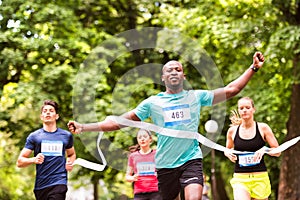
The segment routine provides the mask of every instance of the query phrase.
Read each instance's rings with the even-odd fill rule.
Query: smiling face
[[[56,121],[59,117],[59,116],[56,112],[55,108],[53,106],[49,105],[46,105],[42,107],[40,118],[45,124],[50,123],[56,122]]]
[[[181,64],[179,62],[175,61],[169,61],[169,62],[165,64],[162,70],[162,80],[165,84],[167,92],[174,93],[181,92],[181,91],[183,88],[183,81],[185,80],[185,76],[183,72],[183,68]]]

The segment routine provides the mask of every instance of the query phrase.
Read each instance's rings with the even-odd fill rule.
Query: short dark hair
[[[43,104],[41,108],[41,112],[46,105],[50,105],[50,106],[54,107],[56,113],[58,113],[58,105],[55,101],[51,100],[44,100]]]

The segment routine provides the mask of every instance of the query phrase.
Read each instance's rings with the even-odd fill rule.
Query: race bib
[[[155,163],[151,162],[139,162],[141,163],[137,163],[137,169],[138,175],[143,176],[155,175],[156,174],[155,167]]]
[[[190,108],[188,104],[182,104],[184,105],[180,105],[168,107],[163,108],[164,114],[164,118],[165,126],[171,126],[176,125],[183,124],[191,122],[191,119]]]
[[[61,141],[42,140],[41,147],[41,153],[42,153],[46,156],[61,156],[63,155],[62,151],[63,153],[63,142]]]
[[[251,166],[256,165],[260,163],[260,161],[258,162],[254,162],[254,153],[250,153],[248,154],[243,154],[239,155],[239,163],[240,167],[249,166]]]

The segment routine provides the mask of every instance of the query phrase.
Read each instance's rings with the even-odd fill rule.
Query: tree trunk
[[[282,161],[281,165],[280,174],[278,194],[278,200],[300,200],[300,169],[299,171],[300,161],[299,157],[300,151],[300,145],[296,144],[288,149],[282,153]],[[300,55],[294,59],[293,67],[294,73],[293,72],[294,79],[294,83],[292,86],[291,105],[291,109],[289,119],[287,125],[288,134],[287,135],[286,140],[289,140],[295,137],[300,135],[300,85],[299,81],[300,69],[299,65]]]
[[[216,174],[217,190],[217,200],[229,200],[229,198],[225,189],[225,185],[222,175],[223,174],[219,171],[218,170]]]
[[[99,195],[98,192],[98,185],[99,179],[97,180],[98,179],[94,179],[92,180],[94,193],[93,196],[94,196],[94,200],[98,200]]]

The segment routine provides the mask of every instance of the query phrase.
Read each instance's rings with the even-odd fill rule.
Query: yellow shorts
[[[242,187],[247,190],[252,198],[261,199],[263,199],[268,198],[271,193],[271,186],[269,177],[267,172],[262,172],[264,173],[252,174],[246,174],[248,173],[243,174],[239,173],[235,173],[230,181],[231,185],[234,191],[235,188]]]

